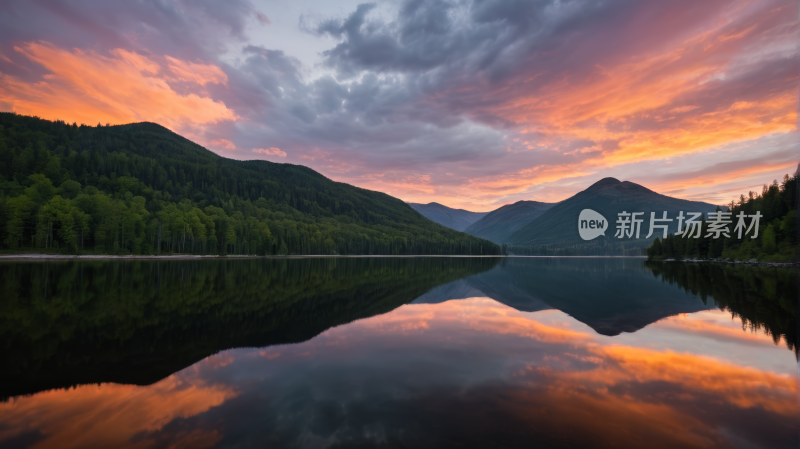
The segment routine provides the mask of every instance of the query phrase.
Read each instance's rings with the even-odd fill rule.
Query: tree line
[[[700,238],[671,234],[662,240],[658,238],[647,249],[647,256],[652,259],[675,258],[691,258],[712,259],[721,258],[747,261],[755,258],[760,261],[777,262],[790,262],[795,255],[797,243],[796,225],[798,173],[793,176],[785,175],[781,183],[776,180],[763,186],[761,193],[750,191],[746,197],[743,193],[737,201],[732,201],[728,206],[732,222],[727,226],[728,236],[720,234],[718,238],[709,233],[710,223],[706,216],[702,216]],[[735,230],[740,212],[749,217],[761,214],[757,237],[755,226],[739,235]],[[747,218],[748,228],[752,218]]]
[[[239,161],[223,158],[156,124],[147,123],[113,126],[89,126],[0,112],[0,246],[5,249],[113,254],[156,254],[167,253],[282,255],[294,254],[376,254],[389,255],[418,254],[499,254],[500,248],[492,242],[458,232],[429,221],[400,200],[384,194],[332,181],[306,167],[262,161]]]

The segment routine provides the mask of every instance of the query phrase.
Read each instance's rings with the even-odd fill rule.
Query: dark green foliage
[[[46,389],[98,382],[150,384],[221,350],[237,347],[258,347],[304,341],[333,326],[387,312],[414,299],[438,285],[490,269],[500,258],[384,258],[225,259],[185,261],[134,261],[6,262],[0,263],[0,336],[5,344],[0,356],[0,397],[32,393]]]
[[[731,202],[728,206],[731,212],[732,223],[728,225],[729,237],[722,235],[718,238],[708,237],[708,223],[703,221],[700,238],[690,238],[669,234],[658,247],[654,244],[648,248],[647,253],[651,259],[676,258],[722,258],[747,261],[754,258],[760,261],[777,262],[790,262],[795,255],[797,244],[796,224],[798,175],[791,177],[787,174],[780,184],[776,181],[769,185],[764,185],[761,194],[751,191],[748,196],[741,195],[738,202]],[[753,239],[754,230],[740,238],[734,231],[740,211],[749,216],[761,213],[758,236]],[[749,217],[745,224],[750,225]]]
[[[498,245],[432,223],[397,198],[330,180],[304,166],[257,161],[239,161],[223,158],[156,124],[142,123],[117,126],[80,126],[0,112],[0,246],[11,249],[24,248],[78,252],[151,254],[164,252],[230,254],[500,254]]]
[[[662,247],[661,240],[657,237],[651,246],[647,248],[647,253],[648,257],[652,257],[655,255],[660,255],[662,252]]]

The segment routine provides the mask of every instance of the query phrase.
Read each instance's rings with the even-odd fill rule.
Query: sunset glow
[[[22,47],[14,47],[20,54],[46,68],[51,74],[45,76],[43,80],[32,84],[16,77],[4,76],[4,87],[1,92],[0,101],[11,105],[14,111],[21,114],[36,115],[47,119],[92,124],[96,122],[118,124],[143,121],[156,122],[180,132],[184,124],[207,124],[236,119],[236,115],[221,102],[193,92],[182,96],[170,87],[167,80],[171,78],[200,84],[224,82],[224,75],[214,66],[201,66],[204,70],[196,71],[188,78],[187,64],[169,57],[169,72],[159,77],[161,67],[146,57],[121,49],[113,49],[109,57],[79,50],[67,51],[46,43],[27,43]]]
[[[172,16],[156,17],[134,6],[113,9],[84,3],[80,25],[55,8],[21,3],[6,7],[16,15],[37,15],[52,26],[32,32],[8,18],[0,22],[6,29],[0,37],[0,109],[85,124],[153,121],[163,125],[226,157],[304,164],[333,179],[384,192],[405,200],[482,211],[520,200],[560,201],[607,176],[633,181],[664,194],[723,205],[756,186],[794,172],[798,161],[798,91],[800,83],[798,5],[787,0],[752,0],[693,2],[610,2],[592,5],[538,3],[508,7],[496,2],[423,3],[401,6],[390,3],[325,5],[311,0],[289,7],[263,2],[238,2],[223,14],[180,2],[170,6]],[[418,17],[429,17],[429,27],[418,27]]]

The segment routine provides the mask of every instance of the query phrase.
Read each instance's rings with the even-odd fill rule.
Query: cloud
[[[0,102],[8,105],[17,113],[89,124],[104,122],[115,124],[145,121],[157,122],[173,130],[181,130],[184,126],[210,124],[238,119],[237,115],[222,102],[194,93],[180,94],[171,88],[168,82],[169,76],[159,76],[161,66],[148,57],[121,49],[112,50],[109,57],[94,52],[78,50],[66,51],[48,43],[26,43],[14,49],[28,59],[46,68],[50,73],[39,81],[31,81],[0,73]],[[212,76],[211,81],[200,71],[195,79],[207,82],[220,81],[211,65],[194,65],[203,68]],[[170,68],[191,67],[191,63],[169,58]]]
[[[224,72],[218,67],[212,64],[208,64],[187,62],[168,56],[164,57],[168,61],[168,66],[173,75],[179,80],[192,82],[200,85],[204,85],[209,83],[218,84],[227,84],[228,79]]]
[[[215,139],[210,142],[211,146],[228,150],[233,151],[238,150],[235,144],[229,140],[225,139]]]
[[[253,22],[265,23],[270,20],[247,0],[233,0],[222,3],[211,0],[118,1],[88,0],[77,3],[43,1],[9,0],[0,4],[0,42],[13,45],[40,40],[56,42],[63,48],[91,48],[101,50],[116,48],[141,51],[146,50],[162,55],[180,55],[180,59],[187,60],[203,59],[208,60],[226,52],[231,42],[243,42],[247,40],[246,30],[247,24]]]
[[[445,128],[455,123],[482,123],[493,129],[535,138],[527,146],[508,144],[509,152],[521,151],[529,162],[516,174],[508,166],[518,166],[521,158],[497,156],[492,165],[506,169],[502,177],[520,179],[519,185],[507,184],[507,193],[551,180],[545,173],[586,173],[638,161],[696,154],[733,142],[751,141],[767,135],[795,130],[800,66],[794,43],[797,37],[796,5],[778,1],[738,2],[721,13],[722,2],[612,2],[585,6],[581,2],[549,3],[465,2],[405,2],[389,22],[370,17],[375,5],[362,5],[346,18],[321,21],[313,30],[341,41],[323,54],[325,64],[350,81],[349,93],[371,81],[369,100],[356,111],[371,110],[365,124],[375,126],[389,121],[408,125],[416,116]],[[452,145],[456,132],[443,140],[458,150],[449,163],[464,163],[472,156],[469,147]],[[552,152],[567,155],[581,142],[613,142],[583,149],[570,160],[553,156]],[[432,152],[420,162],[430,170],[453,172],[437,163],[438,152]],[[388,101],[401,91],[403,101],[391,105]],[[343,105],[358,105],[357,99],[344,99]],[[468,174],[471,185],[486,184]],[[398,164],[396,157],[379,167]]]
[[[268,155],[278,156],[279,157],[284,158],[288,155],[283,151],[278,148],[274,147],[270,148],[264,149],[260,148],[256,149],[253,149],[253,152]]]
[[[273,22],[264,14],[259,11],[255,10],[255,15],[258,21],[265,25],[269,25]]]

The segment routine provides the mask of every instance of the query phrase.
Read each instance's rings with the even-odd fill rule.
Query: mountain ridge
[[[457,209],[446,206],[436,202],[432,202],[425,204],[408,202],[409,206],[430,220],[454,230],[462,232],[468,227],[490,212],[474,212],[463,209]]]
[[[537,218],[557,203],[548,203],[526,200],[522,200],[515,203],[506,205],[492,211],[469,226],[464,232],[479,237],[484,238],[498,244],[503,244],[518,229],[524,226]]]
[[[56,249],[74,254],[85,250],[96,253],[129,254],[177,253],[282,255],[293,254],[500,254],[496,244],[430,222],[398,198],[328,179],[309,167],[258,160],[241,161],[225,158],[160,125],[151,122],[91,127],[0,111],[0,248]]]

